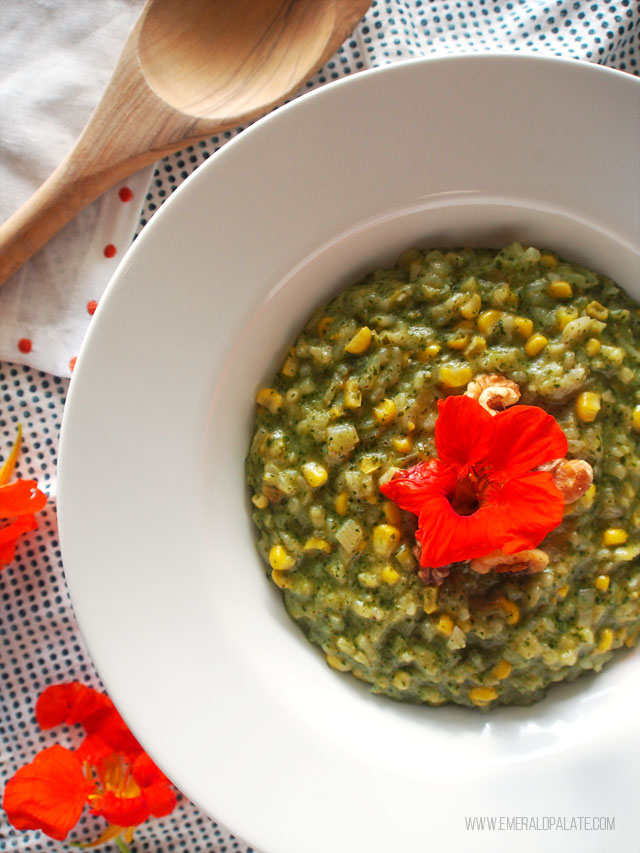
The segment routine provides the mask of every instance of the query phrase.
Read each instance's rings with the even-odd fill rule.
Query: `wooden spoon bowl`
[[[181,148],[262,115],[297,91],[337,50],[369,7],[369,0],[201,0],[148,0],[123,48],[108,87],[73,149],[38,191],[0,227],[0,285],[15,272],[63,226],[99,195],[137,170]]]

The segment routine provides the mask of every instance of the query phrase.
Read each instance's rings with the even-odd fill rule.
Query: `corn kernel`
[[[438,587],[434,585],[432,586],[427,586],[423,588],[423,609],[425,613],[429,615],[437,611],[438,607]]]
[[[576,398],[576,412],[579,419],[586,423],[594,422],[601,408],[601,399],[598,393],[590,391],[584,391]]]
[[[476,326],[474,320],[463,319],[465,320],[460,320],[454,324],[453,329],[456,331],[464,330],[462,331],[469,332],[475,330]]]
[[[602,345],[601,350],[602,354],[608,361],[616,366],[620,366],[624,360],[625,356],[625,351],[620,347],[615,347]]]
[[[480,295],[477,293],[472,293],[468,300],[459,308],[459,312],[462,317],[466,319],[474,319],[479,313],[482,303]]]
[[[282,375],[290,378],[296,375],[298,367],[298,363],[297,359],[292,356],[288,356],[282,366],[281,371]]]
[[[347,514],[348,506],[348,492],[342,491],[335,497],[334,502],[334,508],[337,514],[342,517]]]
[[[409,453],[412,449],[413,443],[412,439],[408,436],[397,436],[393,438],[392,443],[396,451],[400,453]]]
[[[469,335],[465,334],[462,334],[458,332],[455,337],[449,339],[446,343],[447,347],[457,351],[462,350],[468,345],[469,341]]]
[[[552,254],[548,253],[542,253],[540,259],[540,263],[547,268],[552,269],[557,266],[557,260]]]
[[[302,467],[302,472],[305,479],[309,486],[313,488],[319,488],[327,482],[328,476],[328,471],[324,466],[314,461],[306,462]]]
[[[463,365],[443,365],[440,369],[440,380],[445,387],[456,388],[467,385],[473,376],[473,371],[469,366]]]
[[[268,506],[269,502],[264,494],[254,494],[251,499],[253,504],[259,509],[264,509]]]
[[[635,429],[640,431],[640,404],[635,406],[632,412],[632,424]]]
[[[319,321],[317,325],[317,332],[320,338],[324,338],[326,331],[329,326],[333,321],[333,318],[329,316],[323,316]]]
[[[494,667],[492,671],[492,675],[496,678],[500,680],[507,678],[510,674],[512,670],[512,666],[508,660],[504,659],[500,659]]]
[[[352,354],[361,354],[367,350],[372,340],[372,331],[367,326],[363,326],[359,330],[344,347],[345,351]]]
[[[356,409],[360,407],[362,403],[362,394],[360,388],[356,379],[350,378],[345,383],[343,391],[343,402],[345,407],[351,409]]]
[[[491,309],[481,313],[477,319],[477,327],[484,335],[490,335],[503,316],[503,312],[501,311]]]
[[[594,585],[599,591],[605,591],[609,588],[610,582],[610,577],[607,575],[600,575],[595,578]]]
[[[393,679],[393,684],[396,689],[404,691],[408,689],[411,683],[411,675],[406,672],[401,671],[396,673]]]
[[[600,634],[597,646],[599,652],[603,653],[610,650],[613,640],[613,631],[609,628],[603,628]]]
[[[326,658],[327,664],[332,668],[338,671],[349,671],[351,666],[334,655],[327,655]]]
[[[316,537],[309,537],[303,545],[303,551],[307,552],[310,551],[322,551],[328,554],[331,550],[331,545],[326,540]]]
[[[537,333],[531,336],[527,341],[524,348],[526,353],[529,357],[534,357],[540,353],[548,344],[548,340],[544,335]]]
[[[294,567],[296,563],[295,558],[287,552],[287,551],[280,543],[272,546],[269,552],[269,562],[272,568],[272,569],[283,572],[288,571]]]
[[[359,466],[360,469],[363,473],[368,474],[372,473],[380,468],[381,462],[379,458],[375,456],[364,456],[360,459]]]
[[[437,631],[446,636],[450,636],[453,631],[455,625],[454,621],[451,616],[443,613],[438,619],[435,625]]]
[[[628,538],[628,534],[626,530],[619,528],[607,528],[602,535],[602,543],[606,546],[615,546],[625,544]]]
[[[481,355],[486,350],[486,339],[482,336],[478,335],[474,335],[464,351],[464,355],[468,358],[472,358]]]
[[[559,280],[550,283],[548,287],[548,293],[552,298],[559,299],[567,299],[572,297],[573,291],[571,284],[568,282],[563,280]]]
[[[428,345],[422,350],[418,354],[418,361],[423,363],[432,359],[436,357],[441,349],[440,345],[434,343]]]
[[[477,687],[469,689],[468,697],[473,704],[479,707],[487,705],[497,697],[498,693],[494,688],[484,687]]]
[[[556,592],[556,596],[561,599],[565,598],[570,590],[569,584],[565,584],[558,588]]]
[[[609,315],[609,310],[596,300],[589,302],[586,308],[586,313],[591,317],[600,321],[606,321]]]
[[[271,578],[278,587],[282,589],[292,589],[295,583],[294,578],[291,573],[285,570],[272,569]]]
[[[380,577],[383,582],[389,585],[395,585],[400,577],[399,572],[390,565],[385,565],[380,573]]]
[[[533,332],[534,325],[532,320],[528,318],[517,316],[514,321],[514,326],[519,335],[523,338],[526,339],[530,338]]]
[[[507,599],[503,596],[501,596],[496,599],[496,603],[504,612],[506,616],[506,620],[507,624],[514,625],[519,621],[520,615],[520,611],[516,603]]]
[[[601,347],[601,343],[597,338],[591,338],[586,341],[585,346],[585,350],[587,354],[592,357],[596,355],[600,352]]]
[[[400,526],[402,522],[402,511],[399,506],[392,501],[386,501],[383,506],[383,510],[386,521],[391,525]]]
[[[375,553],[381,556],[389,557],[395,551],[399,545],[401,540],[401,531],[394,525],[384,523],[374,527],[372,535],[372,542]]]
[[[395,402],[391,398],[387,398],[373,408],[374,417],[379,424],[385,425],[393,421],[397,414],[397,407]]]
[[[560,331],[564,330],[568,323],[578,318],[579,314],[576,308],[564,306],[560,306],[556,311],[555,317],[556,319],[556,328]]]
[[[276,414],[280,409],[282,407],[283,401],[282,395],[276,390],[272,388],[263,388],[258,391],[255,399],[257,403],[267,409],[272,414]]]
[[[416,429],[416,425],[414,421],[410,420],[407,423],[406,428],[408,433],[412,432]]]

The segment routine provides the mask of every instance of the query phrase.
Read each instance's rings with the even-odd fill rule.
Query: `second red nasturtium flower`
[[[423,567],[437,568],[456,562],[483,557],[496,550],[511,554],[536,547],[562,520],[565,502],[550,473],[535,470],[539,465],[567,455],[567,439],[554,418],[538,407],[520,405],[492,416],[475,400],[466,396],[456,396],[440,401],[435,430],[435,440],[438,456],[395,474],[391,480],[380,486],[382,493],[402,508],[418,515],[417,540],[421,547],[421,563]]]
[[[84,806],[88,804],[93,814],[104,817],[109,825],[95,844],[118,838],[129,841],[135,827],[152,816],[161,817],[170,814],[177,802],[174,787],[142,749],[107,696],[77,682],[48,687],[40,696],[36,705],[36,717],[43,730],[62,724],[81,724],[87,734],[77,750],[70,750],[58,745],[42,750],[31,763],[19,769],[4,787],[3,806],[12,825],[21,830],[40,829],[54,839],[63,840],[80,819]]]

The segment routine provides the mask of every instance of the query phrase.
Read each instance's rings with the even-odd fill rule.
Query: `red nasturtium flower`
[[[18,480],[10,484],[9,481],[13,472],[20,447],[22,431],[19,424],[17,437],[9,456],[0,470],[0,570],[13,561],[17,541],[21,535],[30,530],[37,529],[37,524],[34,514],[44,508],[47,498],[37,487],[36,480]]]
[[[466,396],[454,396],[439,402],[439,414],[435,428],[435,440],[438,456],[399,472],[379,489],[400,507],[418,515],[417,540],[421,547],[421,566],[435,569],[456,562],[483,557],[498,549],[508,554],[534,548],[563,520],[564,500],[550,473],[534,470],[546,462],[567,456],[567,440],[554,418],[538,407],[519,405],[492,416],[476,400]]]
[[[115,839],[122,850],[131,839],[135,827],[152,816],[161,817],[169,814],[176,806],[176,794],[170,782],[142,749],[107,696],[78,682],[47,687],[36,703],[36,717],[43,730],[62,724],[81,724],[85,731],[85,738],[77,749],[72,750],[56,745],[42,750],[31,763],[18,770],[5,787],[2,805],[12,825],[21,830],[40,829],[55,840],[63,840],[80,819],[84,806],[88,804],[92,814],[104,817],[109,825],[98,839],[90,847]]]

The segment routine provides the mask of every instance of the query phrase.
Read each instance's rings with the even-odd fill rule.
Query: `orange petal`
[[[489,451],[494,419],[475,399],[464,395],[449,397],[438,403],[439,414],[435,426],[435,441],[439,459],[445,463],[463,468],[482,462]]]
[[[98,734],[93,733],[85,736],[81,744],[74,752],[76,756],[81,763],[87,762],[95,766],[105,759],[112,755],[114,751]]]
[[[131,757],[141,753],[142,748],[128,728],[115,707],[112,706],[101,710],[82,721],[85,731],[89,734],[96,734],[110,747],[112,752],[119,752]]]
[[[565,505],[563,495],[555,485],[552,476],[549,472],[533,472],[508,481],[501,490],[502,511],[498,520],[494,522],[496,540],[500,540],[497,547],[508,554],[537,547],[547,535],[562,522]]]
[[[80,764],[72,752],[57,744],[38,753],[33,762],[22,767],[6,784],[3,799],[3,807],[11,824],[20,830],[39,829],[56,840],[63,840],[79,820],[90,788],[86,781]]]
[[[150,818],[150,810],[143,796],[127,797],[118,796],[112,790],[107,792],[91,801],[91,809],[92,813],[103,817],[110,823],[125,827],[137,825]]]
[[[380,486],[380,491],[402,509],[412,512],[418,516],[421,512],[425,499],[433,495],[444,495],[453,493],[457,479],[456,469],[447,465],[436,459],[432,459],[416,465],[406,470],[397,472],[392,479]]]
[[[419,517],[419,526],[415,536],[421,546],[421,557],[420,562],[423,567],[438,568],[453,563],[487,555],[499,546],[493,543],[490,512],[486,507],[482,507],[470,516],[457,515],[446,496],[433,495],[423,503],[423,507]]]
[[[136,758],[133,764],[132,774],[135,780],[142,789],[157,783],[161,783],[165,785],[171,784],[168,779],[151,759],[146,752],[142,752]]]
[[[27,514],[17,518],[11,523],[0,530],[0,569],[13,561],[15,557],[15,550],[18,539],[26,532],[37,528],[37,523],[33,514]]]
[[[98,711],[114,708],[111,700],[104,694],[79,682],[72,682],[64,684],[54,685],[46,688],[37,700],[35,712],[38,723],[42,729],[47,729],[64,723],[68,725],[83,723]]]
[[[503,471],[510,477],[520,476],[553,459],[565,457],[568,449],[567,438],[554,418],[539,407],[519,405],[497,414],[492,420],[493,428],[491,448],[486,457],[486,461],[494,471]]]
[[[165,784],[157,783],[143,790],[142,795],[146,802],[151,814],[156,817],[163,817],[171,813],[177,804],[176,792]]]
[[[47,501],[46,495],[37,488],[37,482],[33,480],[24,480],[20,479],[10,484],[0,486],[0,518],[11,518],[37,512],[43,509]]]

